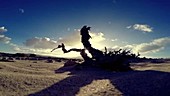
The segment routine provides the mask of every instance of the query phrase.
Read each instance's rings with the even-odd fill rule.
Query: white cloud
[[[170,37],[163,37],[165,38],[161,38],[153,40],[153,44],[164,45],[162,46],[169,45],[170,45]]]
[[[74,33],[66,35],[65,37],[60,37],[58,41],[57,39],[57,43],[59,44],[63,43],[68,46],[74,46],[78,44],[80,44],[81,40],[80,42],[80,36],[79,32],[74,32]]]
[[[6,32],[8,30],[4,28],[6,27],[0,27],[0,33]]]
[[[57,41],[51,40],[50,38],[44,37],[42,38],[36,37],[29,39],[24,42],[24,44],[28,47],[37,48],[41,49],[39,48],[44,49],[53,48],[57,46]]]
[[[130,26],[125,27],[128,29],[132,28],[131,24]]]
[[[130,29],[131,28],[135,30],[136,30],[144,32],[153,32],[153,28],[146,24],[135,24],[133,25],[127,26],[126,28]]]
[[[136,46],[134,50],[137,52],[144,53],[157,52],[163,49],[164,49],[164,47],[157,44],[153,44],[152,42],[150,43],[143,43]]]
[[[134,44],[122,46],[114,46],[110,48],[107,49],[112,50],[125,49],[130,50],[134,53],[137,54],[138,52],[143,55],[149,54],[151,53],[155,53],[163,50],[167,47],[170,47],[170,37],[163,37],[165,38],[160,38],[152,40],[151,42],[138,44]]]
[[[112,42],[119,40],[117,39],[111,39]]]
[[[66,57],[71,58],[80,56],[80,53],[76,52],[72,52],[65,54],[63,53],[61,49],[56,50],[52,52],[51,51],[53,48],[44,49],[40,48],[33,48],[26,46],[20,46],[12,43],[8,44],[12,47],[15,52],[24,53],[32,53],[42,55],[54,56],[61,57]]]
[[[90,39],[90,44],[91,42],[92,47],[99,49],[103,49],[106,45],[107,44],[103,41],[106,41],[106,38],[104,37],[104,33],[101,32],[97,33],[91,32],[90,34],[92,37],[92,39]]]
[[[26,53],[33,53],[43,55],[49,55],[51,54],[50,50],[51,52],[51,49],[47,49],[37,48],[33,48],[26,46],[21,46],[13,43],[9,43],[9,44],[13,49],[15,52]]]
[[[20,8],[19,7],[19,12],[24,13],[25,12],[24,9]]]
[[[101,42],[105,40],[106,40],[103,33],[102,32],[96,33],[91,32],[90,34],[92,38],[93,39],[90,39],[93,44],[93,42],[96,43]]]
[[[54,48],[58,46],[59,44],[64,43],[66,45],[66,49],[73,48],[83,48],[83,44],[81,42],[81,37],[80,32],[76,31],[76,32],[71,33],[73,34],[68,34],[67,36],[63,37],[61,37],[57,40],[51,40],[50,38],[44,37],[36,37],[26,40],[24,43],[25,46],[18,46],[14,44],[11,43],[11,45],[15,51],[20,52],[30,53],[34,53],[46,55],[60,56],[67,57],[71,56],[72,57],[76,57],[80,56],[80,53],[76,52],[72,52],[65,54],[64,55],[61,49],[56,50],[51,53],[50,51]],[[91,37],[92,35],[92,40],[91,38],[90,42],[95,48],[99,48],[99,49],[103,48],[102,44],[101,44],[104,40],[105,42],[104,34],[100,32],[98,33],[90,32]]]
[[[73,34],[69,34],[69,35],[59,39],[57,42],[59,44],[64,43],[66,46],[79,48],[83,48],[83,46],[81,42],[81,37],[80,32],[76,31],[78,32],[74,32]],[[90,44],[91,42],[92,46],[94,46],[98,48],[101,48],[102,44],[101,46],[101,41],[102,43],[105,39],[104,34],[101,32],[97,33],[92,32],[88,33],[91,35],[92,39],[90,39]]]
[[[128,44],[128,42],[126,41],[122,41],[123,44]]]
[[[144,53],[157,52],[164,49],[165,47],[170,45],[170,38],[169,37],[166,37],[162,38],[156,39],[148,43],[144,43],[137,45],[136,46],[134,50],[139,52]]]
[[[7,37],[4,35],[0,35],[0,42],[8,44],[10,42],[11,38]],[[6,27],[0,27],[0,33],[6,32],[8,30],[4,28]]]
[[[134,53],[138,53],[138,52],[142,54],[151,53],[159,52],[160,51],[164,49],[165,47],[170,45],[170,38],[168,37],[163,37],[165,38],[160,38],[150,41],[152,42],[138,44],[127,45],[119,48],[127,49],[131,49]]]
[[[8,44],[9,43],[10,43],[11,38],[7,37],[4,35],[0,35],[0,42]]]

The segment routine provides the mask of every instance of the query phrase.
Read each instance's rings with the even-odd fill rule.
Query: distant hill
[[[33,60],[41,60],[48,59],[59,60],[57,59],[64,60],[71,60],[69,59],[74,60],[82,60],[80,59],[74,58],[76,59],[70,58],[66,58],[62,57],[64,58],[60,57],[47,56],[43,56],[38,54],[22,53],[17,53],[11,54],[13,53],[8,53],[0,52],[0,59],[5,58],[17,58],[19,61],[21,57],[21,61],[23,59],[24,60],[28,59]]]

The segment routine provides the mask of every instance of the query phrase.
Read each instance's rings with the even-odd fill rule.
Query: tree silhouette
[[[80,31],[81,39],[81,41],[84,47],[84,49],[80,49],[74,48],[67,50],[65,47],[64,43],[63,43],[56,48],[54,48],[51,52],[55,50],[55,49],[62,48],[62,50],[64,53],[68,53],[72,51],[79,52],[80,52],[80,54],[84,60],[84,62],[79,66],[86,65],[91,65],[96,67],[100,67],[106,69],[114,71],[128,71],[133,70],[130,67],[129,62],[127,62],[131,59],[135,59],[139,57],[137,56],[140,56],[139,52],[138,55],[131,53],[131,51],[129,50],[122,50],[124,49],[115,50],[107,52],[107,48],[105,46],[105,52],[102,51],[98,49],[93,48],[89,40],[92,37],[89,35],[89,31],[91,27],[87,27],[86,25],[82,27]],[[85,50],[89,50],[87,51],[91,54],[92,58],[88,57],[87,52],[86,54]]]

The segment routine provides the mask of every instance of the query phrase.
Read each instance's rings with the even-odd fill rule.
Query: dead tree
[[[128,62],[127,61],[129,60],[127,60],[131,54],[130,55],[130,51],[119,49],[121,50],[115,51],[115,50],[112,52],[107,52],[107,48],[105,46],[105,52],[99,50],[92,47],[90,41],[89,43],[89,39],[92,37],[89,35],[89,31],[91,27],[83,26],[84,27],[80,30],[81,40],[81,41],[84,47],[84,49],[80,49],[74,48],[68,50],[66,49],[64,44],[58,45],[58,47],[53,49],[52,51],[53,51],[58,48],[62,48],[62,51],[65,53],[71,52],[72,51],[79,52],[83,59],[84,59],[84,63],[82,64],[97,66],[95,67],[100,67],[106,69],[114,71],[127,71],[132,70],[129,66]],[[85,50],[88,50],[92,57],[93,58],[88,57],[87,52],[86,54]]]

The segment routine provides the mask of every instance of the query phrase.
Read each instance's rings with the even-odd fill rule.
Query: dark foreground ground
[[[170,92],[170,63],[160,63],[156,64],[150,63],[143,63],[133,64],[131,67],[136,71],[126,72],[109,72],[104,70],[93,68],[84,68],[76,70],[71,66],[63,68],[64,62],[46,63],[43,61],[39,61],[35,62],[26,60],[20,60],[22,61],[10,62],[0,62],[0,96],[23,96],[27,95],[32,96],[123,96],[169,96]]]

